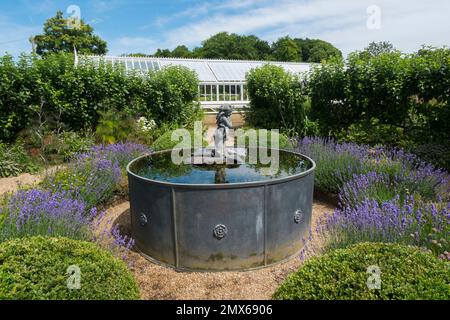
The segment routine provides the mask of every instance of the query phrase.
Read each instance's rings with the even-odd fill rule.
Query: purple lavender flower
[[[326,248],[337,248],[360,242],[395,242],[427,247],[438,255],[445,251],[450,251],[450,245],[448,239],[450,232],[450,217],[449,212],[450,202],[426,203],[421,201],[417,202],[412,196],[406,196],[403,202],[398,196],[393,199],[379,203],[377,200],[366,198],[354,206],[337,209],[323,221],[316,230],[316,235],[324,239]]]
[[[83,201],[67,198],[61,193],[54,193],[47,191],[33,189],[28,191],[19,191],[10,199],[7,205],[2,229],[0,235],[1,240],[17,237],[35,235],[65,236],[76,239],[88,239],[90,236],[89,226],[93,220],[92,215],[86,215],[87,208]]]

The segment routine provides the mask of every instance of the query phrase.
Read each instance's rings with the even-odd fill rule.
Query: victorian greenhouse
[[[247,106],[249,101],[247,94],[246,83],[246,73],[251,69],[263,66],[265,64],[269,63],[283,67],[286,71],[297,74],[309,72],[313,64],[309,63],[284,62],[266,61],[236,60],[208,59],[182,58],[142,57],[117,56],[83,56],[82,59],[86,59],[97,64],[101,61],[114,65],[122,64],[127,71],[133,70],[145,74],[150,71],[157,71],[162,68],[171,65],[184,66],[196,72],[200,80],[199,89],[199,101],[204,109],[214,111],[220,105],[226,103],[232,103],[235,108],[239,108]]]

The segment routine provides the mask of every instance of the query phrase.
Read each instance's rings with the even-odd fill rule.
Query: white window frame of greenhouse
[[[200,82],[198,90],[198,98],[201,105],[206,111],[215,112],[220,105],[227,104],[231,105],[235,108],[245,110],[249,103],[246,86],[245,75],[250,70],[268,63],[281,66],[287,71],[292,73],[301,74],[309,72],[314,64],[310,63],[281,62],[271,61],[235,60],[209,59],[144,57],[117,56],[81,56],[79,60],[76,56],[75,63],[85,60],[93,62],[97,67],[102,60],[107,64],[117,65],[122,64],[127,72],[136,72],[146,75],[150,71],[157,71],[169,65],[178,65],[187,67],[196,72],[199,78]]]

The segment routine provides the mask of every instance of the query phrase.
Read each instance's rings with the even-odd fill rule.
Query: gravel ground
[[[157,265],[147,260],[137,253],[132,252],[130,258],[131,268],[139,285],[142,299],[213,299],[217,300],[226,299],[270,299],[275,290],[288,274],[296,270],[301,265],[298,257],[271,267],[251,271],[239,272],[178,272],[170,268]],[[129,233],[129,202],[124,202],[112,207],[107,210],[107,217],[114,219],[125,233]],[[313,228],[319,216],[335,208],[324,202],[315,201],[313,205]]]
[[[5,178],[0,178],[0,196],[7,193],[16,191],[22,187],[27,186],[38,184],[40,182],[44,179],[46,175],[54,172],[64,167],[64,165],[60,165],[58,166],[54,166],[38,174],[33,174],[25,173],[18,176]]]

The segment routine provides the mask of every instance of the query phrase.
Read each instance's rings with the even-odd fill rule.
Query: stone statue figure
[[[229,130],[232,128],[231,116],[232,112],[232,107],[228,105],[222,105],[219,109],[216,119],[217,128],[214,134],[214,143],[215,147],[212,152],[212,156],[214,157],[227,158],[226,142]]]

